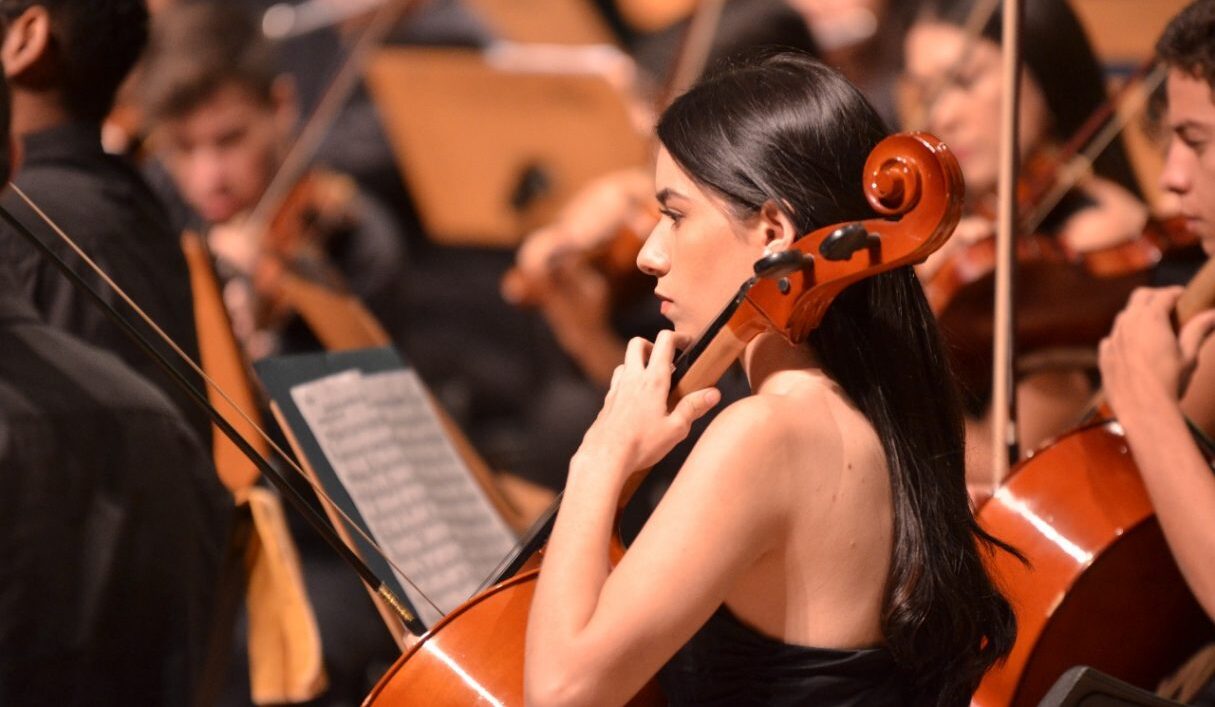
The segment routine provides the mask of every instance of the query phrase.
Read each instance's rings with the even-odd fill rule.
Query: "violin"
[[[647,289],[647,280],[636,267],[636,259],[644,242],[644,237],[628,226],[622,226],[616,230],[609,239],[590,249],[556,256],[560,262],[555,264],[554,272],[567,268],[575,272],[582,268],[590,268],[605,278],[608,284],[609,298],[613,304],[625,304]],[[535,308],[541,307],[549,297],[554,296],[553,286],[544,278],[531,277],[518,267],[513,267],[504,274],[500,284],[503,297],[508,301],[520,307]]]
[[[626,193],[626,214],[612,214],[622,222],[604,241],[570,255],[565,264],[575,272],[580,268],[590,268],[607,279],[612,304],[624,304],[648,288],[648,279],[640,274],[635,264],[646,235],[660,216],[647,193],[640,204],[636,195]],[[689,17],[688,25],[682,36],[680,49],[671,64],[659,98],[653,103],[660,108],[688,89],[704,71],[721,21],[724,0],[676,0],[668,3],[648,3],[633,8],[627,3],[622,3],[622,10],[648,14],[657,11],[660,15],[673,11],[671,22]],[[552,285],[518,267],[513,267],[502,277],[501,288],[505,300],[523,307],[540,307],[554,294]],[[627,193],[636,188],[629,173],[622,172],[607,178],[620,180],[618,187]]]
[[[295,312],[284,298],[283,275],[288,272],[338,291],[347,290],[344,278],[333,263],[328,251],[334,236],[357,226],[354,204],[357,188],[349,176],[312,168],[295,183],[262,231],[255,221],[241,235],[253,239],[254,259],[249,276],[252,286],[252,328],[259,332],[281,332]]]
[[[1166,257],[1197,246],[1199,241],[1185,226],[1182,219],[1150,218],[1142,230],[1131,238],[1099,248],[1083,251],[1070,248],[1058,238],[1040,232],[1039,228],[1049,212],[1063,197],[1052,193],[1059,189],[1060,176],[1070,170],[1060,153],[1050,150],[1039,150],[1022,166],[1017,195],[1019,222],[1018,261],[1027,265],[1042,262],[1075,268],[1089,277],[1114,278],[1141,272],[1154,266]],[[926,294],[935,312],[945,312],[962,291],[994,271],[994,246],[991,239],[982,239],[952,254],[925,284]],[[978,205],[975,215],[994,221],[993,209],[985,202]]]
[[[756,275],[747,281],[699,341],[681,354],[675,365],[669,404],[714,383],[757,335],[767,331],[779,332],[792,343],[801,343],[817,324],[836,295],[849,284],[881,272],[920,261],[946,241],[961,216],[962,176],[953,154],[931,135],[917,133],[891,136],[878,145],[868,159],[863,177],[866,196],[874,210],[885,217],[820,228],[796,241],[790,250],[768,256],[756,263]],[[452,704],[522,704],[524,635],[535,584],[542,566],[537,554],[557,513],[555,507],[536,525],[527,541],[492,579],[497,583],[452,612],[418,640],[381,679],[364,705]],[[660,696],[652,682],[630,704],[655,704]],[[619,502],[623,506],[643,475],[637,474]]]
[[[1064,670],[1082,663],[1149,690],[1187,657],[1215,636],[1215,627],[1191,594],[1167,546],[1139,472],[1119,425],[1105,412],[1042,449],[1016,467],[1007,481],[978,509],[977,518],[983,529],[1019,549],[1030,562],[1026,565],[999,555],[990,556],[988,566],[1017,612],[1018,636],[1008,659],[984,676],[972,703],[983,707],[1035,705]],[[1190,283],[1175,309],[1179,323],[1215,304],[1215,260],[1209,260]]]
[[[1133,289],[1149,284],[1153,268],[1166,259],[1187,257],[1196,253],[1200,245],[1181,219],[1150,219],[1136,236],[1107,246],[1081,252],[1071,249],[1057,237],[1037,231],[1045,214],[1039,199],[1062,170],[1057,155],[1041,152],[1028,161],[1018,189],[1019,214],[1023,215],[1016,247],[1019,286],[1016,292],[1016,341],[1022,354],[1050,348],[1092,348],[1108,331]],[[990,389],[991,374],[992,308],[996,254],[995,238],[986,237],[957,249],[924,281],[925,294],[954,353],[954,368],[968,390],[979,391]]]
[[[1018,218],[1015,251],[1021,285],[1016,291],[1016,340],[1022,353],[1047,348],[1091,348],[1104,336],[1132,290],[1149,282],[1152,269],[1165,258],[1187,257],[1197,251],[1197,241],[1179,220],[1150,219],[1141,230],[1125,240],[1095,249],[1073,250],[1055,236],[1040,231],[1045,220],[1065,198],[1078,197],[1077,184],[1091,174],[1094,161],[1117,136],[1131,111],[1114,112],[1133,98],[1136,86],[1146,94],[1163,80],[1164,72],[1149,61],[1113,96],[1101,105],[1060,149],[1038,149],[1026,159],[1017,182],[1016,198]],[[955,369],[968,389],[978,391],[990,389],[992,325],[991,318],[996,250],[993,238],[983,238],[954,250],[937,270],[926,278],[925,291],[946,337],[955,351]],[[973,209],[979,218],[994,222],[993,208],[982,202]]]

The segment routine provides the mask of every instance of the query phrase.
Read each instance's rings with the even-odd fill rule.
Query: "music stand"
[[[511,41],[570,44],[609,44],[615,42],[612,32],[593,4],[584,0],[470,0],[468,4],[494,31],[494,36]]]
[[[602,76],[588,73],[516,71],[495,68],[476,50],[393,48],[381,51],[367,69],[367,80],[403,175],[414,196],[421,219],[430,238],[445,245],[512,247],[529,231],[551,221],[559,207],[590,179],[621,168],[645,165],[649,155],[647,141],[634,129],[621,96]]]
[[[1159,697],[1152,693],[1119,680],[1087,666],[1076,666],[1066,671],[1041,700],[1038,707],[1179,707],[1181,703]]]

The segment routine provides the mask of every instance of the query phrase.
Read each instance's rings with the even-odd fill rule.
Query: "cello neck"
[[[746,345],[762,328],[740,326],[740,322],[756,318],[755,308],[747,300],[747,295],[756,280],[752,278],[745,283],[727,306],[709,326],[696,343],[684,350],[675,361],[667,407],[672,408],[684,395],[715,384],[742,352]],[[550,506],[525,534],[518,545],[482,583],[481,590],[511,578],[522,570],[545,544],[552,531],[564,495],[559,493]],[[618,509],[624,507],[645,478],[648,468],[633,475],[626,483],[618,503]]]

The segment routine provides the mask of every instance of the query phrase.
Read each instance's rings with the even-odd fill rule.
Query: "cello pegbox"
[[[763,279],[774,279],[783,278],[800,270],[808,270],[813,268],[814,262],[814,257],[794,248],[782,251],[768,254],[756,261],[753,267],[756,277]]]
[[[820,243],[818,250],[823,257],[831,261],[849,261],[858,250],[877,247],[879,243],[878,237],[867,230],[863,223],[857,222],[852,222],[837,228]]]

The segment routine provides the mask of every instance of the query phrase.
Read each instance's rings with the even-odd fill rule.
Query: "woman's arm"
[[[1187,324],[1178,337],[1174,337],[1168,320],[1181,288],[1170,288],[1162,290],[1136,290],[1126,310],[1120,315],[1110,336],[1100,346],[1100,363],[1107,396],[1124,429],[1168,543],[1189,586],[1208,613],[1215,619],[1215,475],[1202,457],[1187,428],[1179,398],[1203,344],[1215,326],[1215,312],[1203,313]]]
[[[617,498],[631,472],[650,465],[686,433],[686,425],[717,401],[712,393],[667,417],[665,401],[673,344],[669,331],[657,339],[648,369],[641,363],[645,348],[633,340],[602,411],[573,461],[563,503],[544,560],[528,627],[525,679],[528,704],[624,704],[700,628],[725,598],[735,579],[779,538],[784,516],[784,500],[778,471],[757,480],[757,475],[788,462],[781,424],[774,424],[762,400],[750,397],[726,409],[705,432],[659,506],[619,566],[612,571],[607,557]]]

